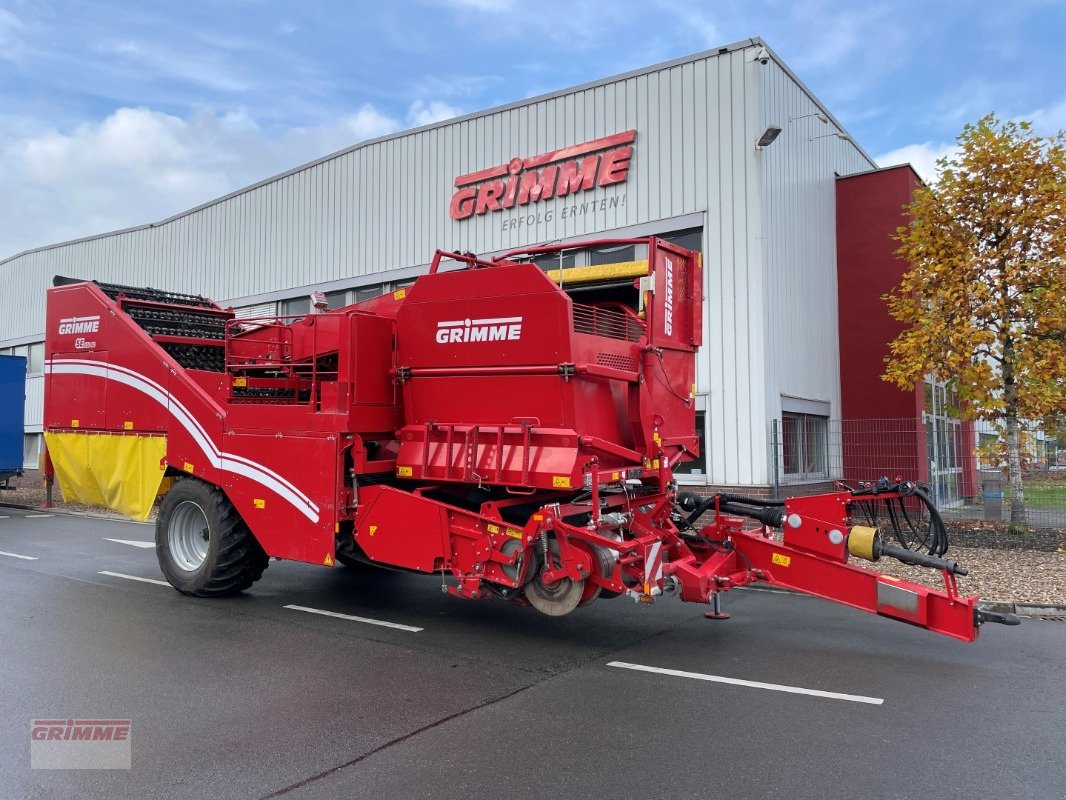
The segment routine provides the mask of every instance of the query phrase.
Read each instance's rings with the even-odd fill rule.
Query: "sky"
[[[215,2],[0,0],[0,261],[28,248],[158,220],[365,139],[518,100],[760,35],[882,166],[910,161],[927,180],[935,179],[934,160],[950,152],[961,127],[991,111],[1003,118],[1030,119],[1044,135],[1066,127],[1066,0],[848,2],[844,0],[432,0],[327,2],[323,0],[222,0]]]

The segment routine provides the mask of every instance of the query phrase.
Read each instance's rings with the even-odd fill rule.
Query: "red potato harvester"
[[[200,296],[59,278],[47,298],[45,428],[48,453],[65,496],[144,519],[161,492],[156,538],[161,570],[176,590],[201,597],[244,591],[260,578],[271,557],[321,564],[378,565],[440,575],[445,592],[469,600],[496,595],[556,617],[596,600],[625,596],[646,604],[665,594],[718,607],[720,593],[756,582],[792,589],[973,642],[983,621],[1015,623],[1017,619],[980,610],[977,596],[960,597],[954,577],[967,571],[944,557],[948,542],[941,519],[921,487],[896,481],[777,501],[723,494],[707,498],[678,490],[673,468],[699,455],[695,427],[695,354],[702,341],[702,267],[700,255],[653,237],[533,248],[488,260],[440,250],[414,286],[359,304],[293,318],[242,318]],[[568,250],[632,244],[639,260],[618,264],[548,270],[539,267]],[[850,564],[852,557],[873,561],[885,556],[943,572],[943,592]]]

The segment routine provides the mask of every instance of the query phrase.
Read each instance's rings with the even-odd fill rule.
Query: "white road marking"
[[[880,698],[848,694],[777,684],[744,680],[720,676],[614,661],[608,663],[607,666],[693,679],[768,690],[862,703],[877,705],[883,704],[884,700]]]
[[[106,541],[123,544],[146,549],[155,547],[155,542],[150,541],[115,539],[104,537],[105,542]]]
[[[0,515],[0,519],[6,519],[10,518],[9,515]]]
[[[38,560],[38,557],[27,556],[9,552],[0,551],[0,556],[4,556],[18,559],[29,560]]]
[[[50,518],[54,516],[53,514],[27,514],[24,518]]]
[[[412,632],[421,632],[423,628],[385,621],[362,617],[297,605],[286,605],[285,608],[358,622],[386,627]]]
[[[141,582],[149,583],[168,587],[171,585],[165,581],[108,571],[101,571],[98,574]]]

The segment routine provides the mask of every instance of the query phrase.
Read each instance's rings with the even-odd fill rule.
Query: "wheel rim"
[[[562,616],[571,612],[577,607],[582,597],[586,582],[585,580],[574,581],[569,578],[562,578],[548,585],[542,579],[542,570],[538,570],[537,574],[525,585],[525,597],[535,609],[549,616]],[[553,539],[550,544],[550,550],[554,560],[559,558],[559,546],[557,541]]]
[[[171,554],[178,567],[185,571],[190,572],[197,570],[206,560],[210,543],[209,526],[206,516],[200,506],[191,501],[185,501],[178,505],[172,514],[168,531],[168,542]]]

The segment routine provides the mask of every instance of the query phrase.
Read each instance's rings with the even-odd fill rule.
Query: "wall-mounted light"
[[[760,150],[764,149],[774,142],[781,133],[781,127],[776,125],[769,125],[756,143],[756,150]]]
[[[792,117],[789,118],[789,122],[800,120],[812,117],[815,117],[824,124],[828,124],[828,119],[827,115],[819,111],[808,114]]]
[[[849,137],[846,133],[839,132],[832,133],[809,137],[809,141],[812,141],[823,138],[834,137],[844,141],[849,141]]]

